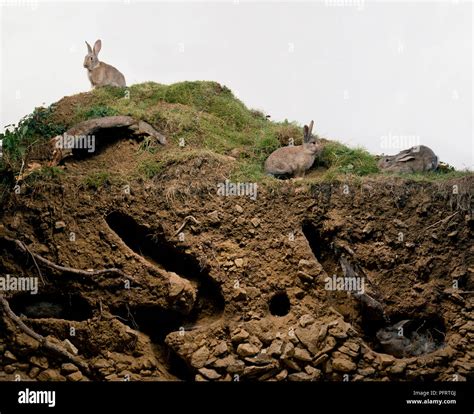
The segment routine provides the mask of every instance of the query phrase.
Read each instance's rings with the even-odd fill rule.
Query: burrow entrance
[[[375,321],[362,318],[362,329],[364,333],[364,339],[375,351],[393,355],[398,358],[418,356],[433,352],[443,347],[445,342],[446,329],[442,318],[437,315],[418,316],[402,315],[391,315],[387,321],[383,320]]]
[[[123,305],[112,310],[113,313],[121,317],[122,321],[133,329],[138,330],[148,335],[153,345],[156,357],[166,368],[168,373],[183,381],[190,381],[194,379],[194,373],[191,367],[171,349],[165,343],[165,338],[169,333],[188,328],[187,323],[188,318],[176,311],[165,309],[155,306],[138,306],[131,309]]]
[[[374,297],[357,295],[351,296],[344,292],[328,292],[332,297],[328,300],[337,310],[341,312],[347,321],[359,325],[363,332],[364,340],[376,351],[390,354],[398,358],[423,355],[434,351],[444,346],[446,330],[442,318],[437,315],[406,315],[398,314],[386,315],[385,310],[385,304],[381,301],[373,302]],[[344,277],[344,272],[340,263],[341,255],[333,245],[333,235],[322,235],[318,227],[306,220],[302,226],[302,230],[315,257],[320,262],[328,276]]]
[[[109,226],[124,242],[128,247],[154,265],[169,272],[173,272],[197,284],[197,300],[193,310],[188,318],[188,322],[193,322],[206,317],[216,317],[221,315],[226,305],[219,286],[209,275],[206,269],[203,269],[194,257],[184,252],[183,248],[178,247],[166,240],[162,233],[153,233],[149,227],[137,223],[131,216],[118,212],[111,212],[106,219]]]
[[[341,257],[340,253],[333,247],[334,235],[325,233],[321,230],[322,223],[315,224],[308,220],[302,222],[302,232],[308,243],[308,245],[317,261],[322,265],[326,275],[316,280],[318,284],[326,289],[327,278],[338,278],[345,276],[339,261]],[[337,311],[343,315],[346,320],[350,322],[357,318],[359,314],[357,300],[350,297],[346,291],[336,290],[328,291],[326,296],[329,306],[334,307]]]
[[[284,316],[288,314],[291,306],[290,301],[286,292],[278,292],[270,299],[269,306],[270,313],[275,316]]]
[[[127,139],[133,138],[133,135],[128,127],[115,127],[111,128],[104,128],[99,130],[94,133],[94,140],[90,139],[83,141],[80,145],[76,144],[76,147],[72,149],[72,154],[75,159],[80,160],[99,155],[108,148],[117,144],[117,142]]]
[[[332,243],[333,243],[333,237],[323,235],[319,228],[309,221],[303,221],[302,226],[302,230],[303,234],[307,240],[310,248],[314,255],[325,271],[330,278],[332,275],[343,276],[341,268],[339,264],[339,255],[334,251]]]
[[[10,301],[10,305],[13,311],[18,315],[23,315],[31,319],[50,318],[77,321],[83,321],[91,318],[93,313],[92,309],[87,300],[77,294],[50,293],[33,295],[29,293],[15,295]]]
[[[118,212],[112,212],[106,217],[106,221],[112,231],[116,233],[131,250],[140,255],[152,264],[169,272],[173,272],[197,285],[197,296],[195,304],[190,313],[185,315],[175,310],[164,309],[156,306],[140,306],[132,308],[122,307],[113,310],[113,312],[120,316],[133,328],[141,331],[149,336],[154,345],[157,356],[167,367],[169,373],[183,380],[190,380],[194,379],[193,369],[165,344],[165,338],[169,333],[183,330],[188,330],[204,325],[222,314],[225,306],[225,301],[219,286],[212,279],[205,268],[203,269],[197,260],[182,249],[169,242],[162,233],[155,233],[147,226],[139,224],[131,216]]]

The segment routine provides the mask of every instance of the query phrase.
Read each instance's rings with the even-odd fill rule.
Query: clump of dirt
[[[472,301],[474,262],[472,239],[474,226],[473,176],[438,182],[417,182],[389,176],[328,182],[286,181],[258,184],[257,196],[220,194],[217,186],[225,184],[233,169],[233,158],[172,144],[153,153],[152,160],[162,163],[152,176],[139,175],[145,155],[140,141],[118,137],[92,157],[66,160],[62,173],[47,180],[30,179],[22,183],[20,193],[11,192],[3,207],[0,229],[0,276],[38,277],[39,295],[13,291],[4,293],[13,311],[34,331],[75,352],[90,368],[90,373],[40,347],[39,343],[24,333],[4,312],[0,322],[0,379],[27,378],[41,380],[200,380],[223,381],[250,380],[302,381],[311,380],[472,380],[474,320]],[[85,270],[117,269],[122,273],[81,274],[55,268],[33,259],[31,252],[63,267]],[[108,176],[93,186],[87,185],[89,176],[106,170]],[[11,239],[21,240],[30,253],[19,250]]]

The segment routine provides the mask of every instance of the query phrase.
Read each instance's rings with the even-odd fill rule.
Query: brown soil
[[[113,142],[93,157],[65,162],[65,175],[43,182],[31,180],[23,184],[20,195],[12,194],[3,209],[0,234],[22,240],[30,250],[56,263],[81,270],[117,267],[133,278],[129,287],[120,276],[80,277],[41,267],[44,281],[37,296],[18,292],[7,295],[12,309],[40,334],[72,342],[91,369],[90,380],[371,380],[472,380],[474,320],[472,301],[474,262],[472,198],[474,179],[470,177],[442,183],[409,182],[399,178],[381,178],[356,181],[311,184],[306,181],[282,181],[272,186],[260,186],[255,201],[246,196],[218,196],[215,185],[228,177],[233,164],[229,158],[203,153],[171,165],[150,181],[136,174],[138,163],[149,155],[139,152],[139,142],[127,139]],[[53,354],[44,352],[5,316],[0,324],[0,379],[9,379],[78,380],[87,379]],[[377,332],[405,319],[414,321],[418,333],[424,332],[437,346],[424,352],[392,355],[377,339]],[[342,274],[339,258],[345,257],[364,279],[367,293],[381,305],[382,313],[347,292],[326,290],[325,277]],[[5,240],[0,242],[2,275],[37,276],[37,268],[31,259]],[[92,172],[108,170],[112,178],[97,190],[89,189],[83,182]],[[192,216],[182,231],[183,237],[175,234],[187,216]],[[157,160],[167,151],[177,151],[170,146],[157,152]],[[46,316],[38,311],[46,306]]]

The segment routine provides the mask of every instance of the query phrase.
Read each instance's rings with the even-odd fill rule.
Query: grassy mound
[[[159,160],[161,148],[146,139],[140,149],[157,154],[158,160],[141,166],[142,175],[149,178],[160,173],[164,166],[175,157],[182,157],[183,153],[199,150],[210,151],[217,154],[229,155],[237,159],[232,179],[258,182],[264,179],[263,163],[270,153],[282,145],[287,145],[291,138],[296,144],[301,144],[302,134],[301,126],[286,121],[281,123],[268,120],[260,111],[250,110],[224,86],[214,82],[197,81],[164,85],[151,82],[134,85],[127,88],[106,87],[64,98],[46,108],[36,108],[33,113],[25,117],[16,125],[10,126],[0,137],[3,141],[3,156],[0,162],[0,172],[4,177],[8,172],[11,177],[19,172],[24,161],[28,161],[37,150],[51,138],[62,133],[78,122],[93,118],[114,115],[129,115],[152,124],[169,139],[169,147],[162,160]],[[334,141],[325,141],[325,149],[315,165],[326,169],[323,177],[333,179],[341,175],[361,176],[378,173],[375,156],[360,148],[350,148]],[[433,174],[436,179],[441,174]]]

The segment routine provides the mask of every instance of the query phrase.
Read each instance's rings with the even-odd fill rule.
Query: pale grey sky
[[[101,59],[123,71],[128,85],[146,81],[169,83],[187,80],[215,80],[230,87],[247,106],[264,110],[275,120],[290,119],[302,124],[314,118],[316,133],[355,146],[362,146],[374,153],[395,153],[413,143],[430,146],[442,160],[461,168],[474,168],[474,145],[472,120],[473,72],[472,50],[473,38],[473,6],[471,2],[455,1],[396,2],[357,0],[331,0],[301,3],[224,1],[218,2],[137,2],[133,1],[69,3],[28,0],[6,0],[1,8],[1,88],[0,127],[16,122],[36,106],[51,103],[67,95],[89,90],[90,85],[82,63],[86,51],[85,40],[92,44],[98,37],[102,39]],[[402,137],[401,145],[397,146],[397,137]]]

